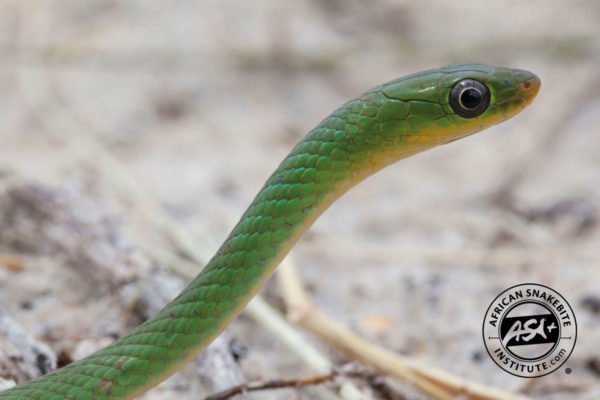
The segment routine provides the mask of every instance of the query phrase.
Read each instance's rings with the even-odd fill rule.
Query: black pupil
[[[481,93],[477,90],[473,88],[465,89],[461,94],[460,100],[463,106],[468,109],[473,109],[477,107],[481,104],[482,98]]]

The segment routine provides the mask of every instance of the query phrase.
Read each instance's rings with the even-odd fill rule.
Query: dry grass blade
[[[290,319],[295,323],[307,330],[319,336],[333,346],[341,350],[349,356],[384,373],[410,382],[425,392],[440,400],[453,399],[463,396],[473,400],[524,400],[528,398],[518,394],[509,393],[477,383],[425,365],[382,348],[361,338],[350,330],[315,307],[310,301],[295,267],[288,257],[279,267],[278,275],[281,288],[285,301],[288,306]]]
[[[23,263],[23,259],[19,255],[11,254],[0,254],[0,267],[4,267],[12,271],[16,272],[20,271],[24,268]]]

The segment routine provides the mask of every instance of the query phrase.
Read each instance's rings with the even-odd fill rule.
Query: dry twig
[[[505,392],[456,376],[444,371],[430,367],[382,348],[361,338],[350,330],[315,307],[310,301],[295,267],[290,260],[286,258],[278,270],[278,275],[282,293],[289,310],[289,318],[298,325],[319,336],[333,346],[343,351],[354,359],[371,366],[384,373],[410,382],[425,392],[438,399],[454,399],[461,396],[474,400],[511,400],[515,399],[524,400],[525,396]]]
[[[352,369],[351,371],[345,371],[345,367],[341,369],[333,369],[330,373],[290,379],[277,379],[265,381],[260,381],[250,382],[235,386],[221,392],[206,397],[205,400],[224,400],[236,395],[254,391],[272,389],[305,387],[325,383],[333,380],[341,376],[349,378],[363,378],[368,379],[372,378],[373,373],[365,370]]]
[[[4,267],[14,272],[18,272],[23,270],[23,260],[21,256],[14,254],[0,254],[0,267]]]

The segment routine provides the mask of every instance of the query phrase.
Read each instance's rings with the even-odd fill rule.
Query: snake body
[[[527,71],[476,64],[455,64],[400,78],[374,88],[343,105],[321,122],[296,145],[267,181],[225,241],[200,274],[170,303],[158,314],[110,345],[85,358],[39,378],[0,393],[1,400],[43,399],[47,400],[70,399],[76,400],[129,399],[141,394],[173,373],[207,346],[238,314],[259,289],[291,247],[322,212],[347,190],[368,176],[391,163],[424,150],[459,139],[512,117],[530,103],[537,93],[540,83],[536,76]]]

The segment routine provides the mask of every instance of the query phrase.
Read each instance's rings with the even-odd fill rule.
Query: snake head
[[[530,103],[538,92],[540,81],[534,74],[522,70],[476,64],[456,64],[400,78],[374,88],[346,103],[325,119],[314,129],[291,151],[290,160],[282,164],[272,180],[275,182],[293,181],[292,176],[283,178],[304,162],[302,157],[311,153],[318,173],[320,167],[331,167],[335,170],[332,176],[336,182],[348,182],[342,186],[346,188],[386,166],[398,160],[426,150],[464,137],[506,120],[515,115]],[[324,180],[326,173],[321,170],[321,175]],[[347,176],[352,176],[351,182],[346,180]],[[330,160],[318,162],[321,158]]]
[[[540,87],[540,81],[536,75],[524,70],[479,64],[461,63],[422,72],[392,81],[372,90],[370,95],[375,95],[378,91],[386,97],[378,117],[382,132],[387,132],[386,127],[396,132],[404,145],[411,144],[422,146],[424,150],[435,145],[447,143],[459,139],[506,120],[517,114],[529,104],[536,96]],[[395,114],[394,109],[402,111]]]

